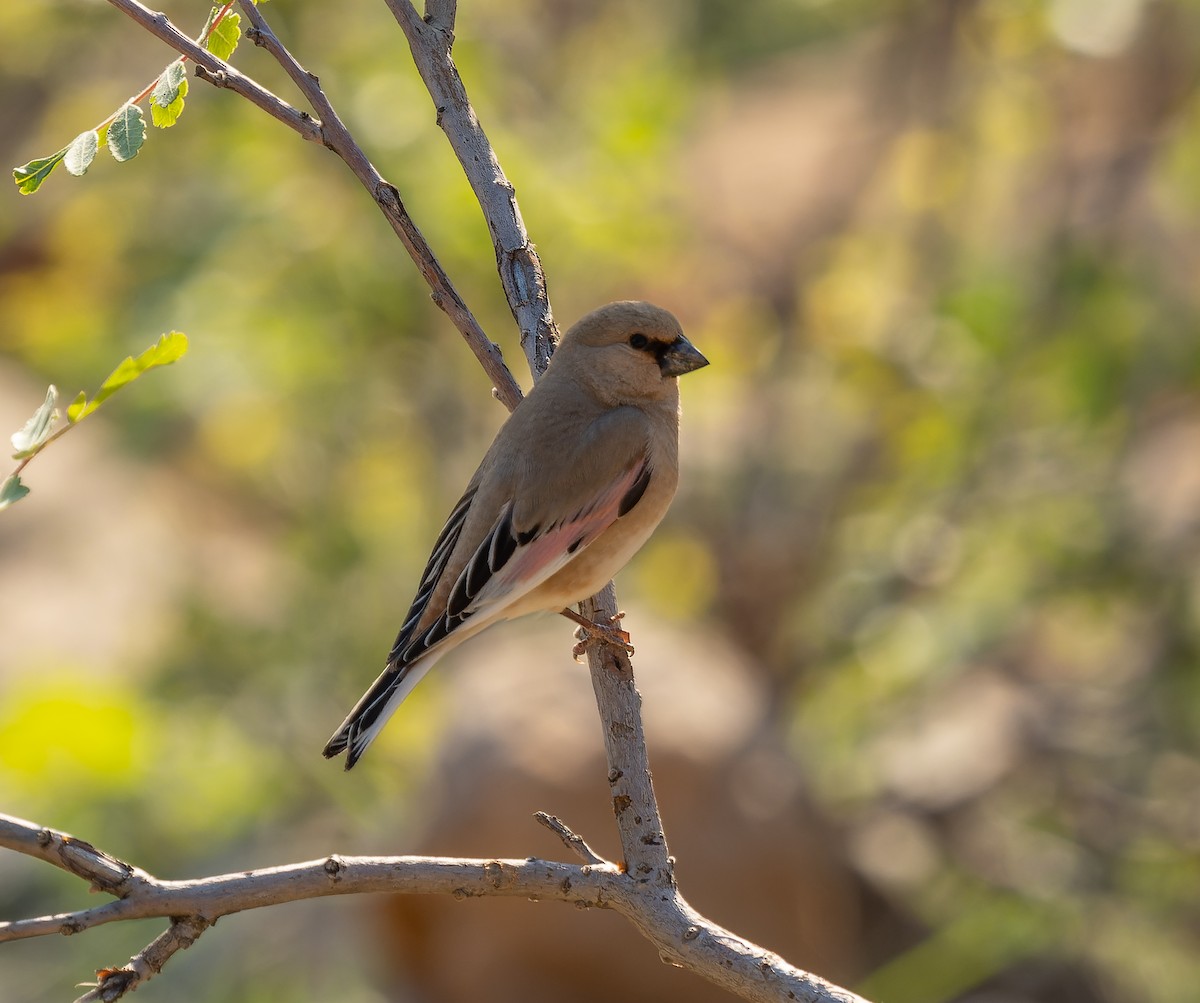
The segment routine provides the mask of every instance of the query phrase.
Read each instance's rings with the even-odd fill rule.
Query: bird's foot
[[[627,654],[632,655],[635,649],[630,642],[630,634],[618,626],[625,613],[619,612],[611,617],[607,623],[599,623],[591,620],[570,609],[563,609],[562,614],[577,624],[575,636],[578,643],[572,649],[572,657],[578,661],[593,645],[604,644],[623,649]]]

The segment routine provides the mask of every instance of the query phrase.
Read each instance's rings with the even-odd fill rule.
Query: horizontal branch
[[[596,856],[565,824],[549,817],[540,820],[593,863],[573,864],[536,859],[481,859],[410,856],[380,857],[335,855],[299,863],[188,880],[161,880],[81,840],[15,817],[0,815],[0,847],[41,859],[93,883],[93,887],[119,897],[89,908],[46,916],[0,922],[0,943],[43,936],[76,934],[111,922],[150,918],[169,918],[173,925],[124,968],[108,970],[90,999],[114,999],[153,975],[170,954],[188,945],[221,916],[284,903],[335,895],[372,893],[445,894],[460,899],[476,897],[512,897],[569,902],[579,907],[611,908],[629,918],[659,949],[664,959],[678,963],[747,998],[768,1003],[784,999],[820,1003],[865,1003],[860,998],[797,968],[702,917],[672,889],[667,892]]]
[[[363,893],[447,894],[459,898],[486,896],[512,896],[567,901],[583,906],[604,907],[624,877],[613,864],[579,865],[532,859],[479,859],[412,856],[380,857],[334,855],[299,863],[188,880],[160,880],[98,850],[82,840],[10,816],[0,815],[0,846],[39,858],[90,881],[119,899],[88,908],[49,916],[0,922],[0,943],[55,934],[74,934],[114,921],[192,916],[210,923],[225,915],[304,899]],[[125,880],[136,873],[137,882]]]

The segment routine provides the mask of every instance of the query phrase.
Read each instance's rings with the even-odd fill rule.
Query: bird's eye
[[[637,350],[645,349],[649,345],[649,340],[643,333],[633,333],[627,342],[630,346]]]

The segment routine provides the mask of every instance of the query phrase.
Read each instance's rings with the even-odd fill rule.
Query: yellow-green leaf
[[[81,409],[80,417],[89,413],[120,389],[140,376],[148,369],[173,363],[187,352],[187,339],[185,334],[173,331],[160,337],[159,341],[135,358],[127,357],[106,379],[91,402]]]
[[[185,97],[188,91],[188,81],[183,63],[178,60],[169,65],[160,76],[150,98],[150,105],[153,124],[159,128],[168,128],[176,123],[183,110]]]
[[[69,423],[73,424],[89,413],[95,408],[87,408],[87,397],[85,391],[80,391],[67,410],[67,418]]]
[[[220,59],[228,61],[236,48],[240,38],[240,18],[238,14],[230,12],[212,29],[205,42],[205,47]]]
[[[35,159],[24,165],[13,169],[13,177],[21,194],[31,194],[35,192],[58,164],[62,161],[68,152],[68,148],[64,148],[51,156]]]

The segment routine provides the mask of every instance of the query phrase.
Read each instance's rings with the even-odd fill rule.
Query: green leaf
[[[178,59],[168,65],[160,75],[150,96],[151,103],[164,109],[177,100],[181,88],[186,82],[186,71],[182,59]]]
[[[205,41],[205,47],[220,59],[228,61],[236,48],[240,38],[240,15],[230,12],[219,22]]]
[[[64,159],[64,167],[72,176],[83,176],[94,159],[99,149],[99,137],[96,130],[89,130],[76,137],[68,146]]]
[[[28,494],[30,489],[21,482],[19,476],[14,474],[7,477],[0,486],[0,510],[5,509]]]
[[[76,421],[89,414],[120,389],[140,376],[147,370],[172,363],[183,356],[187,350],[187,338],[185,334],[173,331],[160,337],[159,341],[136,358],[127,357],[106,379],[93,399],[81,407],[76,416]],[[79,402],[77,398],[72,407]]]
[[[150,97],[150,103],[153,125],[159,128],[169,128],[175,124],[182,112],[189,84],[182,60],[176,60],[167,67],[160,76]]]
[[[56,407],[59,393],[54,385],[50,385],[44,402],[20,431],[10,436],[14,451],[13,459],[23,459],[36,453],[50,436],[59,417]]]
[[[67,410],[67,419],[70,424],[74,424],[83,416],[84,408],[87,402],[87,397],[85,391],[80,391]]]
[[[110,124],[107,131],[107,147],[116,161],[123,162],[133,158],[144,143],[146,129],[142,110],[137,104],[129,103],[120,110]]]
[[[46,178],[66,155],[69,148],[64,148],[52,156],[33,160],[25,165],[13,169],[13,176],[21,194],[31,194],[36,192]]]

